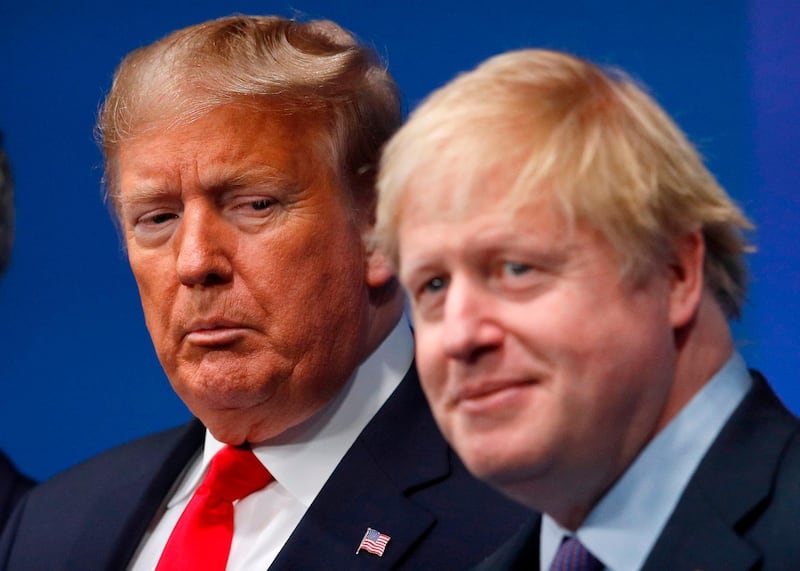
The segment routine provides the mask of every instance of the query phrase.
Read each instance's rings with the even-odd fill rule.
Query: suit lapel
[[[723,569],[732,571],[752,569],[763,556],[740,535],[758,515],[758,510],[767,502],[772,491],[773,478],[783,451],[790,437],[797,429],[797,421],[782,405],[761,376],[754,372],[752,389],[726,424],[692,478],[643,568],[652,571],[667,569]]]
[[[540,567],[539,551],[541,526],[541,515],[537,514],[493,554],[471,571],[538,571]]]
[[[333,569],[387,569],[395,566],[436,521],[433,515],[416,504],[411,497],[417,492],[447,477],[449,470],[449,450],[432,422],[413,366],[390,398],[371,421],[345,456],[317,497],[271,567],[271,571],[325,567]],[[357,548],[368,526],[388,535],[391,539],[382,558],[364,551],[356,555]],[[325,561],[320,560],[320,553],[324,553]]]
[[[96,487],[103,492],[94,496],[86,511],[85,525],[78,533],[70,558],[69,569],[101,569],[116,570],[126,568],[150,523],[176,480],[201,445],[204,433],[202,424],[195,420],[180,428],[146,438],[122,449],[125,469],[115,473],[116,480],[97,482]],[[114,460],[108,460],[108,465],[114,465]]]

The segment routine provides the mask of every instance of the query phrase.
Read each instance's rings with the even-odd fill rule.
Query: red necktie
[[[155,571],[181,571],[186,570],[223,571],[226,567],[233,535],[234,519],[234,508],[233,503],[266,486],[272,479],[271,475],[258,460],[250,449],[226,446],[212,458],[208,472],[186,507],[171,534]]]

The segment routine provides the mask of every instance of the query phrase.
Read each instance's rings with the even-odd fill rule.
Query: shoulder
[[[21,474],[4,454],[0,451],[0,529],[1,531],[14,506],[17,503],[24,493],[34,486],[35,482],[29,478]]]
[[[723,523],[718,529],[718,546],[704,550],[718,553],[718,557],[730,556],[734,543],[723,543],[734,536],[722,531],[725,527],[743,541],[735,544],[762,561],[762,569],[787,569],[800,567],[800,544],[795,539],[800,536],[800,421],[780,400],[762,376],[753,370],[753,386],[715,441],[686,490],[672,519],[679,525],[668,526],[670,539],[697,535],[697,526],[704,525],[713,530],[712,522]],[[665,539],[663,546],[672,545]]]
[[[106,486],[117,477],[124,480],[134,479],[160,466],[178,451],[185,448],[190,458],[202,441],[203,427],[199,422],[193,421],[188,424],[142,437],[109,449],[58,474],[37,488],[38,493],[47,494],[57,490],[88,489],[98,486]]]
[[[202,442],[202,425],[194,421],[186,425],[157,433],[123,444],[104,452],[58,474],[34,488],[25,499],[21,521],[35,526],[40,520],[47,522],[47,526],[78,521],[90,506],[107,503],[111,505],[118,504],[121,494],[128,494],[133,502],[164,470],[165,464],[177,463],[171,471],[177,475]]]
[[[186,425],[138,439],[109,450],[59,474],[35,488],[23,498],[10,521],[0,544],[0,568],[15,569],[120,569],[119,561],[127,561],[153,516],[175,480],[202,443],[204,429],[198,421],[192,421]]]
[[[776,570],[800,568],[800,544],[797,540],[800,535],[800,432],[796,431],[787,443],[775,468],[769,496],[749,514],[749,521],[743,525],[750,526],[743,532],[749,542],[758,548],[763,557],[763,568]]]
[[[776,466],[774,476],[770,501],[768,505],[764,508],[763,517],[776,521],[781,525],[790,524],[800,538],[800,430],[796,430],[785,446],[779,462]]]
[[[21,493],[28,489],[34,485],[34,481],[20,473],[6,455],[0,450],[0,507],[2,504],[2,500],[10,494]]]

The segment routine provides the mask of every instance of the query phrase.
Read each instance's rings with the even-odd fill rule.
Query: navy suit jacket
[[[743,571],[747,570],[774,571],[800,570],[800,422],[782,404],[759,374],[754,372],[752,389],[725,425],[694,474],[642,568],[646,571]],[[538,570],[540,517],[536,516],[495,554],[477,567],[475,571]]]
[[[416,372],[412,370],[360,435],[322,489],[270,568],[276,570],[346,569],[350,570],[407,569],[420,570],[467,569],[492,552],[530,516],[528,512],[472,478],[443,440],[431,416],[418,383]],[[196,420],[183,427],[155,435],[118,447],[74,468],[35,488],[18,507],[0,544],[0,570],[92,571],[125,569],[170,488],[202,444],[205,428]],[[382,557],[356,550],[368,526],[392,536]]]
[[[19,473],[11,462],[4,454],[0,452],[0,532],[2,532],[5,523],[11,514],[13,508],[25,492],[31,488],[34,484],[33,480],[26,477]]]

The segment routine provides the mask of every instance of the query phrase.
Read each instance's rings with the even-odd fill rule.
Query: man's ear
[[[676,241],[673,253],[673,260],[670,266],[670,320],[673,328],[678,329],[684,327],[696,316],[703,293],[704,280],[705,241],[701,230],[698,229],[681,237]]]
[[[394,272],[391,264],[383,252],[374,246],[369,248],[367,253],[366,276],[366,281],[369,287],[377,289],[387,284],[394,276]]]

